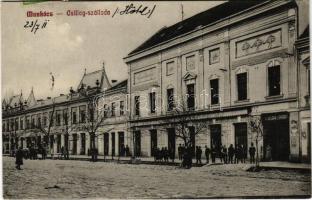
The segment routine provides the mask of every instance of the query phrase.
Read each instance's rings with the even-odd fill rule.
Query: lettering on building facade
[[[282,37],[281,30],[277,30],[272,32],[263,34],[255,37],[250,38],[246,40],[240,41],[236,43],[236,58],[237,58],[257,53],[271,49],[279,47],[282,45]]]

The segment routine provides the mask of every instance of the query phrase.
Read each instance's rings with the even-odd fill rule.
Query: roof
[[[112,88],[110,88],[106,91],[108,92],[115,90],[122,89],[124,88],[127,89],[127,85],[128,81],[127,79],[125,80],[124,80],[120,82],[119,82],[111,87]]]
[[[203,26],[205,26],[226,18],[240,12],[261,4],[265,2],[269,2],[271,1],[251,0],[239,0],[235,1],[229,1],[209,9],[193,16],[175,24],[169,27],[165,27],[160,30],[138,47],[128,54],[128,56],[135,53],[139,52],[154,46],[160,43],[167,41],[176,37],[197,29]]]
[[[62,96],[58,96],[54,98],[54,102],[57,103],[65,102],[69,100],[70,99],[70,95],[60,95]]]
[[[10,98],[12,99],[10,99],[8,104],[12,107],[15,107],[15,103],[18,107],[19,106],[20,102],[23,102],[23,98],[21,93],[20,95],[15,95]]]
[[[100,82],[102,78],[102,70],[97,70],[99,71],[95,71],[90,73],[84,74],[84,75],[78,87],[78,89],[80,88],[82,83],[84,84],[84,85],[86,89],[89,85],[92,88],[96,87],[96,80],[98,80]]]
[[[299,37],[299,39],[301,39],[309,37],[309,25],[308,25],[303,32]]]
[[[99,82],[99,87],[103,90],[111,87],[110,83],[107,76],[104,66],[103,64],[103,68],[101,70],[93,71],[95,72],[85,73],[83,76],[77,88],[78,91],[80,89],[82,84],[84,84],[84,86],[87,90],[88,87],[93,88],[94,88],[98,85],[96,85],[97,79]]]
[[[33,89],[32,88],[30,95],[29,93],[29,97],[27,99],[27,105],[30,107],[35,106],[37,102],[34,95]]]

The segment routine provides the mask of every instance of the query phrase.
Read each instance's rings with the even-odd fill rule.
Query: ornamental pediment
[[[187,72],[183,77],[183,80],[186,81],[196,79],[197,75],[195,73],[191,72]]]

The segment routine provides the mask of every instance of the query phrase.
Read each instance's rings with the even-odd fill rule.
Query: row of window
[[[273,96],[280,95],[281,90],[280,83],[280,66],[268,67],[268,91],[269,96]],[[247,100],[248,81],[247,76],[247,72],[243,72],[245,73],[240,73],[236,75],[237,89],[237,100],[240,101]],[[220,103],[219,86],[219,79],[210,79],[210,89],[211,93],[210,97],[211,105],[215,105]],[[186,104],[188,110],[194,110],[195,106],[195,84],[188,84],[186,90],[187,88],[186,95]],[[175,108],[174,90],[172,87],[167,90],[167,111],[171,111]],[[153,93],[149,93],[150,113],[155,113],[156,109],[156,92],[151,92]],[[134,101],[134,107],[135,115],[140,116],[140,96],[135,96]]]
[[[110,108],[108,104],[105,104],[104,106],[104,117],[108,117],[109,115],[113,117],[116,116],[116,102],[112,102],[111,105],[111,106]],[[124,101],[120,101],[119,104],[119,115],[122,116],[125,114],[125,106]]]
[[[7,123],[3,123],[2,130],[4,131],[2,132],[9,131],[38,128],[40,126],[47,127],[49,123],[53,126],[55,125],[58,126],[64,125],[68,125],[70,120],[72,124],[85,123],[88,121],[93,121],[94,115],[94,111],[90,108],[87,116],[86,110],[87,106],[83,105],[78,107],[71,107],[71,119],[69,120],[68,109],[60,110],[56,110],[54,114],[53,111],[50,111],[48,116],[48,113],[43,113],[42,120],[40,114],[35,115],[31,116],[26,116],[25,121],[25,128],[24,125],[24,117],[7,120]],[[111,104],[111,110],[105,103],[104,108],[104,117],[108,117],[110,112],[110,116],[116,116],[116,101]],[[125,115],[125,108],[124,101],[120,101],[119,104],[120,108],[119,112],[120,116]],[[77,115],[79,111],[79,116]]]

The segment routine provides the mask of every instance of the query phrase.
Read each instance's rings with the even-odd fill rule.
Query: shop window
[[[61,112],[60,111],[56,111],[56,126],[60,126],[61,124]]]
[[[80,119],[80,123],[85,123],[86,121],[86,106],[80,106],[79,109],[80,118],[78,119]]]
[[[211,100],[211,104],[213,105],[214,104],[218,104],[219,102],[219,79],[213,79],[211,80],[210,81]]]
[[[191,84],[187,85],[187,106],[188,110],[194,110],[195,108],[195,88],[194,84]]]
[[[149,92],[150,106],[150,111],[151,113],[155,113],[156,109],[156,93],[155,92],[151,92],[150,94]]]
[[[124,114],[124,101],[120,101],[120,116],[123,116]]]
[[[116,104],[114,101],[111,105],[111,116],[115,116]]]
[[[168,111],[172,111],[174,107],[174,89],[172,88],[168,89],[167,90],[167,109]]]
[[[134,100],[135,100],[134,104],[135,103],[134,107],[135,109],[135,115],[138,116],[140,115],[140,96],[135,96]]]
[[[273,96],[280,95],[280,67],[278,64],[277,66],[273,66],[268,68],[268,74],[269,92],[269,96]]]
[[[237,96],[238,100],[246,100],[247,98],[247,72],[243,73],[241,73],[236,75],[237,81]]]
[[[72,114],[72,124],[77,124],[77,108],[72,108],[71,112]]]

